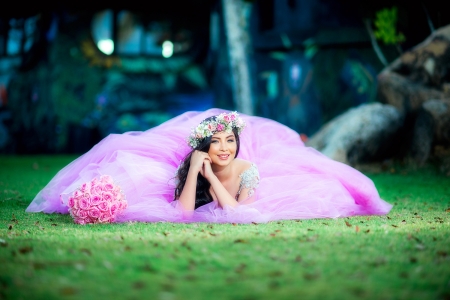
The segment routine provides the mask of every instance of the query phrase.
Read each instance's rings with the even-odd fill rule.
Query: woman
[[[69,198],[80,185],[101,175],[110,175],[122,189],[129,206],[117,217],[116,222],[133,221],[154,222],[158,221],[187,222],[249,223],[288,219],[331,218],[359,215],[379,215],[388,213],[393,206],[381,199],[372,181],[363,174],[347,165],[330,159],[312,148],[305,146],[295,131],[275,121],[259,117],[243,115],[219,109],[210,109],[203,112],[187,112],[145,132],[129,132],[122,134],[111,134],[86,153],[61,170],[38,194],[26,210],[30,212],[68,213]]]
[[[239,203],[248,202],[259,182],[258,169],[251,162],[236,158],[239,152],[240,144],[239,135],[246,123],[233,111],[232,113],[223,113],[217,116],[210,117],[201,122],[190,135],[188,144],[195,149],[185,158],[176,175],[179,181],[175,190],[175,197],[180,203],[184,210],[188,211],[210,202],[215,201],[223,208],[227,206],[234,207]]]

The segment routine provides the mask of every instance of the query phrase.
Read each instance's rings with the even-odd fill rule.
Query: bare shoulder
[[[245,171],[249,169],[252,166],[253,162],[246,160],[238,158],[237,158],[234,160],[236,168],[238,174],[240,174]]]

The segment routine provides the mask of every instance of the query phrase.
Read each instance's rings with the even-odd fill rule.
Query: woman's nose
[[[223,142],[221,142],[220,145],[220,150],[227,150],[227,144]]]

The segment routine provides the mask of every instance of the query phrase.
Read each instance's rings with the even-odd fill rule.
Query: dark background
[[[236,109],[231,86],[231,74],[225,30],[222,1],[169,1],[151,2],[131,1],[108,3],[81,2],[50,5],[20,2],[11,3],[0,11],[0,153],[15,154],[60,153],[83,153],[108,134],[137,130],[146,130],[187,110],[201,110],[213,107]],[[270,0],[266,1],[243,1],[251,45],[248,55],[251,78],[254,114],[276,120],[307,136],[313,135],[323,124],[350,108],[368,102],[376,101],[377,74],[385,67],[374,52],[364,21],[368,19],[375,28],[376,13],[383,9],[397,7],[398,17],[395,29],[405,35],[405,41],[394,46],[377,41],[389,63],[422,41],[431,34],[430,22],[435,29],[450,24],[450,15],[445,13],[443,1],[356,1]],[[142,52],[132,54],[122,53],[104,54],[96,47],[92,33],[93,21],[104,9],[117,14],[127,10],[134,20],[146,28],[163,28],[161,37],[189,45],[186,50],[169,58]],[[20,52],[12,55],[7,53],[7,41],[13,25],[22,28],[33,42],[23,44]],[[119,28],[117,23],[113,29],[113,39],[119,39]],[[300,71],[298,78],[292,77],[293,66]],[[27,20],[34,20],[33,26],[26,27]]]

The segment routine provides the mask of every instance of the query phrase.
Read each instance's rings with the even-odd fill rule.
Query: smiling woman
[[[189,143],[193,149],[182,163],[177,175],[179,180],[175,192],[175,199],[180,202],[184,210],[190,210],[211,202],[216,202],[219,207],[235,207],[238,203],[248,200],[249,196],[248,191],[253,190],[256,186],[243,187],[244,182],[240,177],[251,166],[250,162],[236,158],[240,147],[239,133],[245,128],[245,123],[235,111],[230,113],[222,113],[216,116],[206,118],[193,130],[189,138]],[[254,182],[258,182],[259,178],[256,171]]]
[[[109,222],[144,221],[241,223],[260,222],[287,219],[333,218],[360,215],[378,215],[387,214],[393,206],[379,197],[378,191],[371,180],[363,174],[347,165],[330,159],[314,149],[305,146],[296,132],[286,126],[269,119],[230,112],[220,109],[210,109],[202,112],[194,111],[186,112],[158,126],[142,132],[131,132],[109,135],[90,150],[61,170],[38,194],[26,210],[30,212],[68,213],[69,203],[78,210],[77,205],[71,198],[75,193],[89,203],[94,194],[76,192],[79,187],[95,178],[108,175],[120,189],[127,201],[127,207],[116,217],[108,219]],[[85,222],[90,224],[89,214],[81,214]]]

